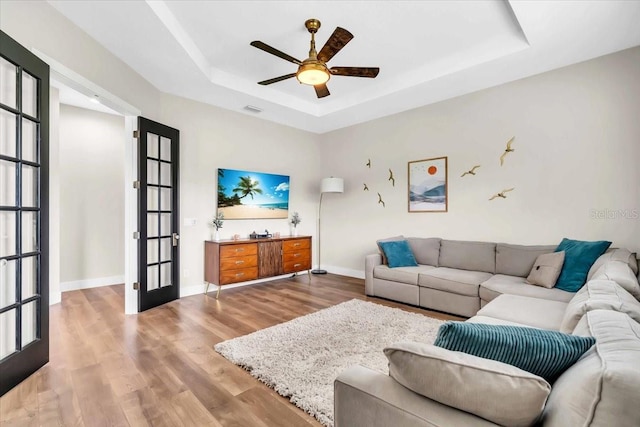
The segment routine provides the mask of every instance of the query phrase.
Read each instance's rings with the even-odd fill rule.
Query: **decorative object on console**
[[[298,212],[294,212],[291,218],[290,222],[293,226],[293,236],[297,236],[297,225],[302,222]]]
[[[382,198],[381,194],[379,192],[377,193],[378,197],[378,204],[382,204],[383,208],[387,206],[386,205]]]
[[[585,284],[589,270],[596,260],[608,249],[612,242],[606,241],[581,241],[564,238],[556,249],[556,252],[565,251],[565,261],[555,287],[562,290],[570,292],[576,292]]]
[[[408,190],[409,194],[408,201],[408,212],[448,212],[448,188],[447,157],[440,157],[422,160],[408,162],[408,177],[409,175]]]
[[[493,195],[490,199],[487,200],[491,201],[497,198],[501,198],[506,199],[507,197],[505,193],[513,191],[515,188],[514,186],[513,188],[505,189],[498,193]]]
[[[212,221],[210,225],[215,228],[214,240],[219,242],[220,238],[219,233],[219,229],[222,228],[224,220],[224,213],[219,211],[216,216]]]
[[[434,344],[436,346],[506,363],[540,376],[551,383],[563,372],[576,362],[595,342],[594,337],[582,337],[549,330],[517,326],[495,325],[465,322],[447,322],[441,326]]]
[[[322,179],[321,184],[319,205],[318,212],[318,256],[318,268],[311,271],[311,273],[316,274],[326,274],[328,271],[321,269],[321,211],[323,196],[326,193],[344,193],[344,180],[341,178],[330,177]]]
[[[395,187],[395,180],[393,172],[389,167],[389,176],[388,181],[391,181],[393,186]]]
[[[476,169],[480,168],[482,166],[480,165],[474,165],[473,168],[468,171],[465,172],[460,176],[463,177],[467,175],[476,175]]]
[[[505,157],[510,153],[515,151],[515,149],[511,148],[513,142],[515,138],[515,136],[514,135],[507,143],[507,144],[506,148],[503,153],[500,157],[500,165],[503,166]]]
[[[542,286],[549,289],[554,287],[562,269],[565,257],[564,251],[563,251],[539,255],[536,260],[527,279],[527,283],[534,285]]]
[[[218,212],[223,212],[226,219],[286,219],[288,215],[290,176],[230,169],[218,169],[218,177],[217,206]]]
[[[269,231],[265,229],[264,232],[265,233],[256,233],[254,230],[250,235],[250,239],[265,239],[273,237],[271,233],[269,233]]]

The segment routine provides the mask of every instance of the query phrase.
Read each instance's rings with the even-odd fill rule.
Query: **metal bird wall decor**
[[[386,205],[382,198],[381,194],[379,192],[377,193],[378,197],[378,204],[382,204],[383,208],[386,208]]]
[[[480,168],[482,166],[480,165],[475,165],[477,166],[473,166],[473,168],[468,171],[465,172],[460,176],[463,177],[469,174],[470,175],[476,175],[476,169]]]
[[[503,153],[500,157],[500,165],[502,166],[504,163],[505,158],[507,155],[508,154],[515,151],[516,150],[512,148],[512,144],[515,138],[515,136],[514,135],[507,143],[507,144],[506,148]]]
[[[364,185],[363,191],[369,191],[369,189],[366,183],[362,184]]]
[[[395,180],[393,172],[389,167],[389,176],[388,181],[391,181],[393,186],[395,187]]]
[[[371,162],[370,158],[369,158],[366,164],[367,167],[370,168],[371,168]]]
[[[516,188],[514,186],[513,188],[502,190],[502,191],[494,195],[488,200],[491,201],[497,198],[501,198],[506,199],[507,197],[505,193],[512,191]]]

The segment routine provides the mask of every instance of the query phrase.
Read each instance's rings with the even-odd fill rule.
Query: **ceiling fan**
[[[354,36],[348,31],[340,27],[336,28],[319,53],[316,52],[314,36],[322,24],[316,19],[309,19],[305,22],[305,26],[311,35],[309,57],[303,61],[297,59],[260,41],[254,41],[249,44],[266,52],[298,65],[297,72],[258,82],[261,85],[268,85],[294,77],[301,83],[314,86],[318,99],[331,95],[326,84],[331,75],[375,78],[379,72],[379,67],[336,67],[328,68],[326,63],[334,57]]]

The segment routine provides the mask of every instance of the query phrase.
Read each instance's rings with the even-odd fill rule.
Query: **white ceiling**
[[[313,132],[321,133],[411,109],[628,48],[640,45],[640,1],[505,1],[493,0],[461,1],[163,1],[51,1],[53,6],[162,91]],[[250,41],[260,40],[303,61],[309,53],[309,36],[303,21],[317,17],[322,23],[316,40],[318,51],[337,26],[347,28],[355,38],[329,62],[329,66],[379,66],[381,74],[375,79],[333,76],[328,84],[332,96],[317,100],[314,90],[291,79],[267,86],[257,85],[259,81],[295,72],[296,65],[249,46]],[[264,110],[258,114],[243,109],[248,104]]]

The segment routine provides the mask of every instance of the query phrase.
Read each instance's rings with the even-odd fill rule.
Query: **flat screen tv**
[[[290,176],[240,170],[218,168],[217,211],[224,213],[224,219],[279,219],[288,218],[289,192]]]

